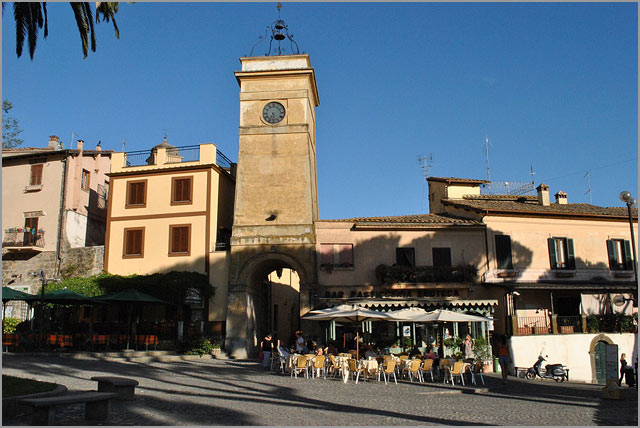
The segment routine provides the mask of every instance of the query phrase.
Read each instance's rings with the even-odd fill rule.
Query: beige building
[[[211,284],[215,289],[211,301],[190,304],[190,321],[205,321],[207,333],[222,333],[226,314],[228,250],[232,219],[234,187],[234,166],[213,144],[179,147],[172,146],[165,141],[148,151],[113,153],[110,176],[112,193],[110,200],[105,247],[105,270],[110,273],[124,275],[176,271],[198,272],[208,276]]]
[[[573,379],[604,383],[606,369],[605,344],[618,344],[621,351],[635,359],[637,352],[630,333],[624,333],[626,326],[604,326],[609,314],[637,314],[637,285],[634,274],[628,212],[626,207],[602,207],[586,204],[569,203],[566,192],[558,191],[553,202],[549,195],[549,187],[541,183],[537,188],[537,196],[484,195],[480,187],[487,181],[432,177],[428,179],[431,211],[478,221],[486,228],[485,238],[486,254],[480,278],[486,290],[500,299],[495,323],[497,331],[512,336],[515,366],[527,366],[542,350],[556,354],[556,358],[574,367]],[[633,228],[637,237],[637,209],[633,209]]]

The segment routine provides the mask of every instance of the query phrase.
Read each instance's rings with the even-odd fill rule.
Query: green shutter
[[[632,252],[631,248],[630,241],[626,240],[624,242],[624,269],[627,270],[633,270]]]
[[[567,269],[571,269],[572,270],[576,269],[575,256],[573,241],[573,239],[568,238],[566,239],[567,247]]]
[[[552,238],[548,238],[549,255],[550,259],[550,265],[551,269],[557,269],[557,251],[556,246],[555,239]]]
[[[613,270],[617,269],[616,257],[616,253],[615,242],[612,240],[607,240],[606,242],[608,254],[609,264],[610,269]]]

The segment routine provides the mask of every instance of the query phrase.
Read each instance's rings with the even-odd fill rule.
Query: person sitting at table
[[[279,346],[278,349],[279,354],[283,357],[286,358],[290,355],[290,352],[283,346]]]
[[[336,355],[338,354],[338,350],[335,346],[333,342],[329,342],[329,343],[325,349],[325,354],[329,354]]]
[[[315,345],[315,351],[316,352],[314,352],[316,356],[319,356],[324,354],[324,351],[322,347],[320,346]],[[315,344],[315,342],[313,343]]]
[[[379,356],[379,354],[373,351],[372,347],[370,345],[366,345],[365,350],[364,356],[366,359],[371,358],[375,358]]]
[[[416,356],[419,355],[421,355],[421,353],[417,344],[413,346],[409,353],[409,358],[412,359]]]
[[[305,351],[305,342],[302,331],[297,331],[296,334],[295,349],[296,353],[303,354]]]

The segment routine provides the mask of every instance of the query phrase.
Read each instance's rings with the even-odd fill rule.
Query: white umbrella
[[[429,313],[427,311],[421,308],[415,307],[408,308],[389,312],[387,314],[392,320],[402,322],[425,322],[421,320]]]
[[[423,318],[417,319],[416,318],[415,322],[488,322],[493,320],[486,317],[475,315],[465,314],[451,311],[443,309],[437,309],[437,310],[426,312]]]
[[[356,305],[340,305],[336,307],[313,311],[317,313],[310,313],[306,314],[301,318],[308,320],[312,320],[321,321],[330,320],[349,323],[355,323],[365,321],[390,320],[388,314],[360,307]],[[356,357],[359,357],[359,347],[358,338],[359,332],[357,329],[356,340]]]

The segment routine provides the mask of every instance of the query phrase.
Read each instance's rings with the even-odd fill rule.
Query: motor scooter
[[[553,379],[557,382],[563,382],[565,379],[568,380],[568,375],[564,365],[560,364],[549,364],[545,366],[545,371],[543,374],[541,371],[541,367],[542,363],[548,355],[543,356],[539,355],[538,359],[534,365],[527,370],[526,377],[527,379],[532,380],[537,377],[544,378]]]

